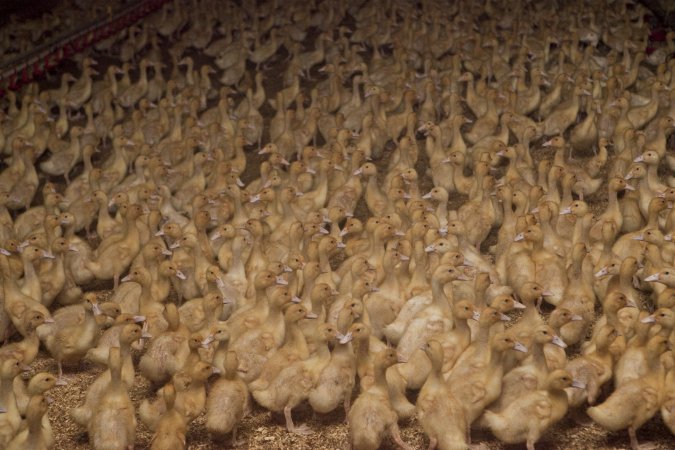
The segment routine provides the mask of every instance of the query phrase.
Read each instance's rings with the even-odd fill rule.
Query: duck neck
[[[633,289],[633,278],[634,274],[628,272],[622,271],[619,275],[619,290],[622,292],[631,292]]]
[[[357,342],[356,357],[358,366],[362,366],[368,362],[370,354],[370,337],[368,336],[361,339]]]
[[[648,164],[647,169],[646,180],[649,187],[657,186],[663,183],[659,180],[658,171],[658,164]],[[653,190],[658,190],[657,188]]]
[[[523,301],[526,306],[523,316],[521,320],[526,323],[537,323],[541,318],[535,304],[536,300],[528,300]]]
[[[502,350],[492,347],[490,350],[489,359],[488,372],[493,373],[497,370],[501,368],[503,370],[502,366],[504,357],[504,353]]]
[[[9,408],[16,405],[15,400],[15,396],[13,388],[12,377],[7,377],[3,375],[0,379],[0,404],[5,408]]]
[[[374,385],[381,389],[387,389],[388,385],[386,379],[386,368],[381,364],[376,363],[374,366]]]
[[[297,322],[287,323],[286,326],[285,346],[294,348],[298,350],[300,355],[307,355],[309,351],[305,337],[302,331]]]
[[[468,321],[467,319],[461,318],[457,319],[457,317],[454,321],[454,324],[456,332],[457,333],[463,337],[467,337],[470,341],[471,333],[471,329],[469,328]]]
[[[516,217],[517,217],[513,210],[512,196],[508,195],[502,200],[503,214],[503,224],[515,224]],[[510,165],[513,163],[510,161]]]
[[[538,342],[534,342],[532,346],[532,356],[533,360],[532,361],[534,366],[539,369],[546,372],[548,371],[548,368],[545,356],[544,348],[543,344]]]
[[[332,269],[330,263],[330,256],[325,252],[321,251],[319,252],[318,253],[319,265],[321,272],[326,273],[328,273],[332,271]]]
[[[561,200],[557,182],[559,180],[555,177],[549,176],[547,183],[547,193],[550,198],[554,201],[559,204]],[[561,149],[556,152],[557,156],[559,152],[564,151]],[[564,161],[564,157],[563,158]]]

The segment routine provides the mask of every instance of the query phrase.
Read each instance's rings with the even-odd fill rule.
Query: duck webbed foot
[[[634,429],[631,425],[628,429],[629,436],[632,450],[656,450],[659,446],[656,442],[647,442],[640,444],[637,439],[635,427]]]
[[[294,424],[291,413],[291,408],[287,406],[284,409],[284,417],[285,415],[287,429],[289,432],[301,435],[308,435],[314,433],[309,426],[305,424],[297,425]]]
[[[400,430],[397,423],[393,423],[389,428],[389,432],[391,437],[397,445],[401,448],[405,450],[413,450],[413,447],[409,445],[403,441],[400,434]]]
[[[246,440],[237,440],[237,432],[238,430],[236,424],[233,428],[232,432],[231,445],[233,448],[241,446],[246,444]]]

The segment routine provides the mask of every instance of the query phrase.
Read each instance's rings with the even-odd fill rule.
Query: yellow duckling
[[[376,354],[374,359],[374,382],[361,393],[354,403],[348,415],[349,437],[352,450],[375,450],[379,448],[386,433],[390,435],[399,447],[405,450],[412,450],[412,447],[402,440],[397,422],[398,418],[390,403],[385,376],[386,369],[396,363],[398,359],[394,349],[386,349]]]
[[[352,392],[355,383],[356,367],[356,359],[351,343],[354,336],[351,331],[343,335],[338,334],[338,342],[332,352],[330,361],[321,372],[317,380],[316,385],[309,393],[309,403],[314,411],[325,414],[334,410],[342,401],[346,416],[349,412]],[[345,316],[351,321],[356,305],[348,305],[346,309],[348,315],[342,314],[338,319],[337,327],[339,332],[345,324]]]
[[[30,365],[36,357],[38,353],[40,341],[35,330],[45,322],[45,316],[41,313],[36,311],[23,318],[29,322],[26,328],[27,334],[23,340],[0,347],[0,358],[7,358],[11,356],[21,360],[24,365]]]
[[[25,449],[40,450],[47,450],[53,446],[49,441],[43,423],[48,408],[48,403],[46,398],[41,395],[34,395],[30,400],[26,412],[26,419],[27,427],[18,433],[7,446],[7,450],[21,450]]]
[[[57,362],[59,379],[63,379],[63,363],[72,363],[77,362],[94,346],[99,333],[99,327],[95,317],[101,313],[97,302],[95,293],[87,293],[84,297],[84,301],[80,304],[63,307],[54,313],[54,323],[41,325],[37,330],[38,335],[47,349]]]
[[[133,324],[126,324],[122,329],[119,335],[119,340],[117,345],[109,347],[107,351],[108,358],[107,359],[109,364],[111,359],[110,354],[113,350],[117,355],[114,356],[115,364],[119,358],[120,372],[120,378],[128,388],[133,386],[135,373],[132,359],[130,351],[130,345],[141,338],[142,334],[140,326]],[[89,387],[86,394],[84,404],[71,410],[71,414],[76,423],[84,427],[88,426],[100,402],[101,398],[105,393],[112,377],[112,370],[109,366]]]
[[[546,344],[551,343],[566,349],[566,344],[558,337],[550,326],[546,325],[541,325],[534,330],[529,338],[519,334],[518,339],[528,339],[523,341],[530,348],[531,358],[526,360],[523,364],[511,370],[505,374],[503,381],[502,393],[497,405],[493,407],[496,410],[501,410],[528,391],[540,389],[545,385],[550,370],[547,364],[544,348]]]
[[[175,409],[175,405],[176,391],[173,384],[169,383],[164,386],[162,394],[167,408],[167,410],[159,420],[156,426],[155,433],[151,441],[151,450],[181,450],[185,448],[186,440],[187,422],[182,414]]]
[[[143,214],[143,209],[139,204],[128,205],[126,210],[124,232],[120,235],[113,235],[99,245],[94,259],[89,260],[84,263],[85,268],[91,272],[97,278],[103,280],[114,279],[114,288],[118,287],[121,274],[127,269],[140,250],[141,246],[139,232],[135,220]]]
[[[515,340],[507,333],[499,332],[492,337],[489,353],[474,353],[472,357],[464,360],[464,364],[455,367],[447,379],[451,394],[459,400],[463,408],[463,412],[468,427],[483,413],[486,406],[498,398],[501,393],[502,385],[502,378],[504,370],[503,357],[508,350],[527,352],[527,348]],[[466,438],[470,443],[470,432]]]
[[[666,376],[664,386],[665,390],[661,407],[661,415],[664,422],[671,432],[671,433],[675,434],[675,364],[672,364]]]
[[[139,370],[143,376],[152,382],[159,384],[165,382],[183,367],[188,355],[190,351],[188,344],[189,331],[186,326],[181,323],[178,313],[178,309],[174,303],[167,303],[165,306],[164,316],[169,325],[168,329],[150,341],[147,349],[141,358],[139,364]]]
[[[110,373],[110,381],[95,405],[87,428],[90,443],[95,450],[133,448],[135,439],[136,425],[135,409],[127,391],[127,387],[122,378],[122,359],[119,347],[112,347],[109,352],[108,364]]]
[[[236,446],[240,443],[237,439],[237,427],[242,418],[250,412],[251,408],[249,391],[246,385],[237,375],[239,362],[236,353],[229,350],[225,356],[224,369],[219,379],[210,386],[206,407],[206,429],[217,437],[232,432],[231,445]]]
[[[527,392],[508,404],[501,413],[497,413],[487,410],[484,415],[485,422],[497,438],[503,442],[510,444],[525,442],[528,450],[534,450],[535,444],[549,427],[563,418],[568,409],[568,401],[565,389],[571,386],[582,386],[577,382],[575,382],[570,374],[563,370],[557,370],[548,375],[545,389],[539,389]]]
[[[309,434],[313,431],[305,425],[295,425],[292,418],[292,409],[308,398],[311,389],[315,386],[320,373],[330,361],[330,351],[327,343],[335,340],[338,335],[337,326],[330,324],[322,324],[318,331],[320,342],[318,342],[316,352],[308,358],[288,364],[283,368],[274,379],[267,383],[254,383],[250,384],[252,397],[260,404],[271,411],[279,411],[283,410],[286,421],[287,430],[292,433],[301,434]]]
[[[449,386],[445,382],[442,375],[443,361],[443,348],[440,342],[431,340],[422,348],[431,362],[431,370],[426,381],[420,390],[416,404],[417,418],[425,432],[430,439],[429,448],[433,449],[437,447],[441,450],[462,450],[468,447],[466,440],[466,431],[468,427],[467,419],[461,402],[452,393]]]
[[[33,376],[25,386],[22,377],[18,376],[14,378],[14,390],[18,408],[22,415],[26,416],[29,407],[29,403],[34,396],[43,395],[55,386],[60,386],[65,384],[50,373],[42,372]],[[52,448],[54,440],[51,424],[46,415],[42,417],[42,431],[47,447]]]
[[[12,380],[20,373],[22,366],[21,361],[13,357],[9,357],[0,363],[0,405],[2,408],[2,413],[0,413],[0,445],[5,446],[11,441],[18,430],[21,422],[21,417],[17,405],[13,387]]]
[[[122,313],[118,313],[111,323],[103,323],[108,327],[98,339],[97,346],[87,351],[84,359],[93,363],[106,366],[108,357],[108,351],[110,347],[120,346],[122,333],[125,329],[125,326],[131,324],[138,324],[145,321],[145,317],[143,316]],[[102,310],[116,308],[119,312],[119,305],[110,302],[106,302],[101,307]]]
[[[648,372],[641,377],[627,382],[615,390],[602,404],[588,408],[587,412],[590,417],[603,428],[613,431],[628,429],[631,446],[633,450],[639,449],[636,431],[658,411],[665,374],[659,358],[667,349],[667,339],[657,335],[650,339],[647,348],[647,354]]]
[[[206,381],[211,375],[220,371],[210,364],[204,361],[199,361],[189,367],[173,376],[172,382],[177,391],[174,408],[184,416],[188,424],[203,412],[206,402],[206,389],[205,385]],[[167,405],[163,396],[163,388],[158,391],[158,398],[151,402],[146,399],[142,401],[139,407],[139,416],[145,425],[154,431],[159,422],[159,418],[167,411]]]
[[[610,346],[618,335],[616,331],[612,326],[603,325],[598,333],[595,342],[595,349],[590,353],[585,354],[568,362],[565,368],[576,379],[585,384],[585,388],[581,389],[567,389],[569,403],[571,408],[576,408],[582,406],[586,401],[589,405],[593,405],[599,396],[601,387],[611,379],[613,366],[614,365],[613,356],[610,351]]]

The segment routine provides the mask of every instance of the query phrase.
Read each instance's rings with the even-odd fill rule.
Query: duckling
[[[44,395],[55,386],[63,385],[53,374],[42,372],[31,377],[30,381],[25,386],[22,379],[18,376],[14,378],[14,390],[18,409],[23,416],[26,416],[30,401],[35,395]],[[53,432],[49,419],[46,415],[42,417],[42,430],[45,442],[48,448],[52,447],[54,442]]]
[[[550,372],[545,355],[544,346],[548,343],[552,343],[560,347],[565,348],[566,344],[558,337],[550,326],[546,325],[541,325],[531,332],[531,336],[526,344],[530,350],[530,357],[521,365],[510,370],[504,376],[503,380],[502,393],[499,399],[493,406],[494,410],[499,411],[507,407],[514,400],[529,390],[542,389]],[[524,341],[525,336],[519,334],[518,339]]]
[[[136,425],[135,409],[127,391],[127,387],[122,378],[122,359],[119,347],[110,348],[108,364],[110,373],[110,380],[94,407],[87,427],[90,443],[94,449],[124,449],[133,447],[135,439]]]
[[[219,379],[210,386],[206,407],[206,428],[210,433],[220,436],[232,432],[231,444],[237,447],[237,428],[240,421],[251,411],[250,396],[247,386],[237,375],[239,363],[236,353],[229,350],[225,356],[224,369]]]
[[[125,389],[133,386],[135,372],[130,349],[131,344],[141,338],[142,334],[141,327],[134,324],[125,324],[119,335],[118,345],[107,348],[108,363],[110,363],[110,356],[111,352],[117,353],[112,357],[116,359],[120,358],[119,369],[113,369],[120,371],[120,379],[126,385]],[[73,409],[70,412],[75,422],[84,427],[88,427],[96,410],[96,408],[100,403],[101,396],[104,395],[112,377],[110,365],[108,369],[101,374],[96,379],[88,388],[83,405]]]
[[[675,366],[671,366],[665,379],[664,386],[665,390],[661,407],[661,416],[664,422],[671,432],[671,433],[675,433],[675,391],[672,386],[675,386]]]
[[[184,416],[180,412],[175,409],[175,405],[176,391],[172,383],[168,383],[163,388],[162,393],[167,410],[159,420],[155,428],[155,433],[151,441],[151,450],[159,450],[184,449],[186,444],[187,423]]]
[[[356,367],[356,360],[351,343],[354,336],[352,332],[348,332],[344,335],[338,334],[338,342],[331,354],[331,358],[329,362],[320,373],[315,385],[310,392],[308,399],[312,409],[316,412],[324,414],[332,412],[342,401],[346,417],[349,413],[352,392],[355,383]],[[345,321],[351,320],[356,313],[353,307],[346,308],[347,314],[340,317],[337,324],[338,331],[345,326]]]
[[[443,350],[443,373],[449,372],[461,354],[470,345],[471,330],[467,322],[471,319],[476,321],[480,319],[480,314],[473,304],[465,299],[454,304],[452,308],[454,325],[454,329],[433,334],[431,338],[441,343]],[[415,389],[420,388],[424,382],[431,369],[430,361],[424,357],[425,353],[421,350],[415,350],[408,356],[408,360],[404,363],[394,366],[404,379],[408,388]],[[399,352],[405,358],[405,353]]]
[[[470,442],[470,436],[469,427],[483,412],[486,406],[498,398],[501,392],[502,384],[502,375],[504,371],[503,358],[508,350],[527,352],[528,350],[524,345],[514,339],[506,333],[498,332],[492,338],[490,344],[490,351],[487,355],[482,353],[476,353],[470,358],[464,359],[464,363],[453,368],[446,380],[451,394],[459,401],[463,408],[463,413],[467,427],[467,441]]]
[[[99,329],[95,317],[101,313],[94,293],[86,293],[82,304],[68,306],[57,310],[54,314],[54,322],[50,324],[43,324],[37,330],[38,335],[50,353],[57,360],[59,379],[63,379],[63,363],[72,363],[80,360],[95,343]]]
[[[111,324],[104,321],[104,326],[108,327],[98,339],[96,347],[90,349],[86,354],[84,359],[93,363],[105,366],[107,360],[109,347],[120,346],[120,339],[126,325],[143,323],[146,317],[132,314],[121,313],[118,305],[109,302],[101,305],[100,308],[104,311],[108,309],[118,310]]]
[[[40,303],[38,299],[25,295],[21,290],[17,282],[16,277],[12,275],[8,259],[5,255],[0,255],[0,267],[4,280],[3,284],[4,290],[4,309],[12,323],[22,336],[26,336],[29,322],[26,318],[38,312],[46,318],[44,323],[53,323],[52,316],[46,307]],[[6,326],[0,331],[2,336],[6,338],[10,328]]]
[[[274,349],[278,348],[284,344],[289,350],[298,345],[302,346],[306,342],[297,332],[303,333],[303,328],[312,329],[311,324],[300,328],[297,321],[305,317],[319,317],[310,313],[303,307],[304,315],[290,307],[284,312],[283,308],[288,305],[292,298],[289,289],[280,286],[270,293],[268,301],[268,310],[266,318],[257,327],[242,329],[238,336],[232,341],[231,349],[237,352],[242,365],[247,370],[242,376],[245,381],[249,382],[257,378],[265,368],[269,357],[275,358]],[[236,333],[232,327],[230,322],[230,329],[232,333]],[[275,366],[271,365],[268,369]]]
[[[568,401],[565,389],[571,386],[580,386],[566,370],[555,370],[547,378],[545,388],[527,392],[507,405],[501,413],[497,413],[487,410],[484,415],[485,421],[492,432],[497,438],[506,443],[512,444],[526,442],[528,450],[534,450],[534,445],[548,428],[563,418],[568,409]]]
[[[120,237],[111,236],[110,238],[116,237],[112,242],[103,241],[99,246],[93,259],[85,262],[85,268],[91,272],[96,278],[105,280],[114,279],[114,288],[118,287],[121,274],[127,269],[140,250],[140,238],[138,229],[136,225],[136,219],[143,214],[143,210],[141,206],[137,204],[132,204],[127,209],[125,219],[125,233]]]
[[[35,359],[38,353],[40,341],[38,336],[36,330],[40,325],[44,324],[46,319],[42,313],[38,312],[34,312],[23,319],[28,321],[28,325],[26,326],[27,334],[22,341],[4,345],[0,349],[0,356],[5,357],[13,356],[21,360],[24,365],[30,365]]]
[[[188,344],[189,329],[181,322],[178,310],[175,304],[171,303],[165,304],[164,316],[168,324],[168,329],[151,340],[145,352],[139,362],[139,370],[142,375],[153,383],[159,384],[165,382],[182,368],[184,367],[187,356],[190,352]]]
[[[308,358],[294,362],[281,370],[272,382],[264,384],[250,384],[251,393],[257,402],[271,411],[278,411],[283,410],[286,421],[287,430],[292,433],[301,434],[309,434],[313,432],[305,425],[295,425],[291,414],[292,408],[308,398],[311,389],[315,386],[320,373],[330,361],[330,352],[327,344],[338,337],[337,326],[330,324],[322,324],[317,331],[319,340],[316,352]]]
[[[30,400],[26,412],[26,417],[27,427],[16,435],[9,443],[6,449],[11,450],[32,449],[39,450],[52,448],[52,445],[48,440],[44,426],[44,420],[47,416],[48,404],[47,399],[41,395],[34,395]]]
[[[204,411],[206,400],[206,391],[205,384],[208,378],[215,373],[220,371],[213,366],[205,361],[198,361],[193,365],[178,373],[173,377],[172,381],[177,393],[174,405],[175,410],[182,414],[188,424]],[[162,388],[158,392],[159,397],[152,402],[145,398],[141,403],[138,410],[139,416],[145,425],[154,430],[159,422],[159,418],[166,412],[167,406],[164,400]]]
[[[223,305],[231,303],[219,293],[215,292],[211,292],[200,298],[195,298],[180,306],[178,312],[181,323],[185,325],[191,332],[196,332],[208,329],[220,315]]]
[[[4,446],[8,444],[13,438],[15,434],[19,429],[21,418],[17,405],[13,389],[12,380],[21,372],[22,364],[20,360],[11,356],[0,362],[0,404],[3,410],[0,416],[0,444]]]
[[[568,309],[563,307],[558,307],[550,314],[548,324],[559,337],[561,328],[567,324],[574,321],[580,321],[584,320],[582,316],[574,313]],[[544,351],[547,365],[551,370],[565,368],[567,361],[567,356],[564,347],[550,343],[544,345]]]
[[[629,381],[616,389],[602,404],[588,408],[587,412],[590,417],[603,428],[613,431],[618,431],[627,428],[632,449],[636,450],[640,447],[635,432],[658,411],[663,384],[664,372],[659,358],[666,350],[666,338],[657,335],[650,339],[646,350],[648,372],[640,378]]]
[[[425,353],[430,360],[432,368],[425,383],[420,390],[416,404],[417,418],[426,434],[430,439],[429,448],[449,449],[465,449],[469,446],[466,441],[466,432],[468,428],[468,422],[462,404],[458,398],[454,396],[450,388],[445,382],[442,375],[443,361],[443,348],[440,342],[431,339],[423,348]]]
[[[402,440],[397,422],[398,418],[390,403],[387,388],[385,374],[386,369],[397,362],[398,358],[396,352],[392,349],[386,349],[376,354],[374,364],[374,382],[358,396],[350,410],[348,417],[350,444],[354,450],[375,450],[380,447],[384,436],[387,432],[398,446],[406,450],[412,450],[412,447]]]
[[[593,406],[600,395],[602,386],[611,379],[613,371],[613,356],[609,350],[610,346],[618,335],[616,329],[609,325],[604,325],[599,329],[595,342],[595,347],[594,351],[582,355],[568,362],[565,368],[574,378],[585,384],[585,388],[581,389],[567,389],[569,404],[571,408],[577,408],[586,403]]]
[[[411,320],[400,339],[397,348],[406,360],[417,349],[423,344],[425,339],[429,337],[433,334],[445,332],[452,328],[453,320],[451,307],[452,299],[452,289],[443,290],[444,285],[454,280],[466,278],[458,269],[450,265],[441,265],[435,271],[433,277],[438,280],[440,289],[436,292],[432,294],[431,303],[412,317]]]

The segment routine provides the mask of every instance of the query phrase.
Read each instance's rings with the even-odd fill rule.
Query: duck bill
[[[553,344],[561,348],[567,348],[567,344],[559,337],[560,336],[554,335],[552,341]]]
[[[661,272],[657,272],[657,273],[651,275],[645,278],[644,281],[659,281],[660,273]]]
[[[346,344],[351,341],[352,341],[353,337],[352,333],[350,332],[349,332],[346,334],[338,336],[340,345],[341,344]]]
[[[573,380],[571,386],[574,388],[580,389],[584,389],[586,388],[586,384],[583,382],[579,380]]]
[[[528,348],[523,344],[519,342],[515,342],[513,349],[520,352],[526,353],[528,352]]]

